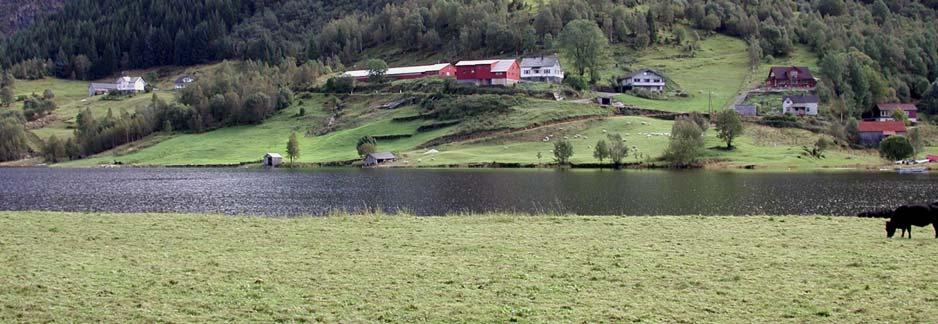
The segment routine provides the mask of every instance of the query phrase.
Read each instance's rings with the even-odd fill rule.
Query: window
[[[644,79],[644,83],[645,81],[646,83],[651,81],[649,80],[651,79]]]
[[[661,79],[655,79],[654,82],[661,82]]]
[[[552,72],[548,69],[545,69],[544,72],[545,74],[549,74]]]
[[[638,78],[636,78],[632,80],[634,81],[632,82],[640,82],[642,81]]]

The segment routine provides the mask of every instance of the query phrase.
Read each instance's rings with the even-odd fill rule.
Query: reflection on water
[[[475,169],[471,170],[325,169],[312,171],[221,169],[71,169],[27,168],[23,169],[0,169],[0,210],[47,210],[137,212],[201,212],[268,215],[316,215],[335,210],[383,209],[390,212],[403,210],[422,215],[438,215],[468,212],[489,212],[556,213],[590,215],[717,215],[806,214],[851,215],[864,210],[895,206],[899,204],[938,200],[938,175],[925,174],[861,173],[776,173],[693,171],[507,170]]]

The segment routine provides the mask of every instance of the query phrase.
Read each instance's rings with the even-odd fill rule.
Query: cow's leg
[[[938,238],[938,222],[934,222],[933,225],[933,226],[935,230],[935,238]]]
[[[909,226],[908,229],[908,239],[912,239],[911,234],[911,226]]]

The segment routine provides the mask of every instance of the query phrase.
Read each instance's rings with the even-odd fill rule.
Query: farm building
[[[755,105],[735,105],[734,110],[741,116],[748,117],[752,117],[757,116],[757,109]]]
[[[766,80],[765,86],[771,88],[812,88],[816,87],[817,81],[813,76],[809,68],[805,67],[772,67]]]
[[[516,60],[510,59],[505,60],[491,60],[461,61],[456,64],[456,73],[457,81],[461,83],[469,83],[477,85],[501,85],[505,86],[514,84],[520,81],[521,74],[519,65]]]
[[[905,112],[911,122],[917,122],[917,106],[913,104],[903,103],[881,103],[876,106],[874,113],[875,119],[879,121],[887,121],[894,120],[892,116],[895,110],[901,110]]]
[[[281,164],[282,162],[282,157],[280,154],[276,153],[267,153],[263,156],[262,163],[265,167],[275,167]]]
[[[663,73],[648,69],[643,69],[618,79],[618,84],[622,90],[626,91],[634,89],[640,89],[655,92],[659,92],[663,91],[666,85],[666,80]]]
[[[128,93],[137,93],[146,91],[146,82],[140,77],[126,77],[126,76],[117,79],[114,83],[90,83],[88,90],[88,95],[91,96],[113,92]]]
[[[901,121],[861,121],[858,126],[861,144],[869,146],[876,146],[886,137],[895,135],[898,136],[905,136],[907,131],[905,124]]]
[[[555,54],[550,56],[523,58],[520,65],[521,71],[521,80],[554,83],[561,83],[564,78],[564,73],[559,60]]]
[[[814,95],[807,95],[803,96],[787,96],[783,98],[782,109],[783,107],[782,114],[792,114],[798,116],[806,116],[804,115],[814,116],[818,114],[818,110],[819,98]]]
[[[396,158],[392,153],[388,152],[382,152],[378,153],[371,153],[366,156],[363,161],[363,166],[369,167],[370,166],[375,166],[383,164],[387,162],[393,162]]]
[[[176,90],[185,88],[197,79],[194,76],[190,75],[180,75],[174,82],[174,89],[177,89]]]
[[[404,67],[389,68],[386,72],[384,76],[392,80],[415,79],[420,78],[437,76],[442,77],[452,77],[456,75],[456,69],[451,63],[442,63],[440,64]],[[353,71],[348,71],[342,75],[352,77],[359,81],[367,81],[370,75],[369,70],[357,70]]]

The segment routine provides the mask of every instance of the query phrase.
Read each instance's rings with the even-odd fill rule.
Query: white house
[[[126,77],[126,76],[117,79],[114,83],[90,83],[88,90],[88,95],[91,96],[108,93],[114,91],[124,93],[137,93],[146,91],[146,82],[140,77]]]
[[[640,89],[655,92],[659,92],[663,91],[666,85],[666,79],[662,73],[648,69],[642,69],[619,79],[619,86],[625,90]]]
[[[521,80],[554,83],[561,83],[564,78],[564,73],[559,60],[555,54],[550,56],[535,57],[527,58],[523,58],[520,65],[521,69]]]
[[[175,80],[174,85],[174,89],[177,89],[176,90],[185,88],[190,84],[196,80],[194,76],[190,75],[181,75]]]
[[[787,114],[789,113],[794,115],[801,116],[807,115],[814,116],[818,114],[818,108],[819,100],[817,96],[813,95],[808,95],[804,96],[787,96],[783,98],[783,103],[782,105],[783,109],[782,113]]]

